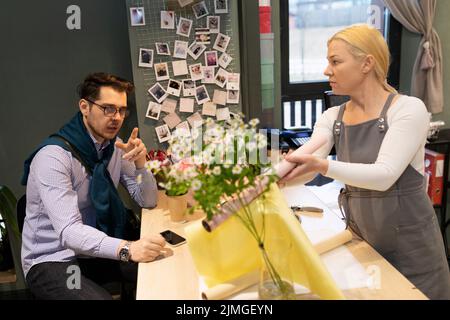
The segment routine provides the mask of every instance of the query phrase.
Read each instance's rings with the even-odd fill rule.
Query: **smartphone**
[[[173,246],[178,246],[185,243],[186,241],[186,239],[185,238],[170,230],[167,230],[160,233],[164,238],[165,238],[166,242]]]

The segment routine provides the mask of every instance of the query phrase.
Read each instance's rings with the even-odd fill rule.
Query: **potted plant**
[[[4,186],[0,186],[0,232],[1,236],[0,249],[0,271],[8,270],[14,267],[14,263],[9,236],[15,237],[20,242],[20,235],[16,221],[15,214],[14,214],[17,201],[15,197],[12,192],[8,188]],[[12,234],[8,235],[8,230]],[[7,231],[6,226],[9,226]]]
[[[147,158],[147,165],[148,165],[147,169],[152,172],[157,182],[159,191],[164,188],[160,185],[166,182],[165,179],[164,174],[161,169],[166,166],[166,167],[171,166],[172,162],[170,158],[164,150],[155,150],[153,149],[148,151]]]
[[[195,176],[195,168],[189,162],[184,160],[173,163],[167,155],[166,153],[158,158],[157,153],[153,153],[154,159],[147,162],[147,170],[153,173],[158,182],[158,186],[164,190],[165,197],[159,196],[158,201],[164,202],[160,207],[169,209],[171,220],[175,222],[184,221],[187,207],[187,194],[191,186],[191,180],[194,174]]]
[[[170,166],[172,162],[170,158],[164,150],[159,150],[153,149],[148,151],[147,158],[147,164],[146,162],[147,171],[151,172],[155,178],[157,184],[158,192],[158,197],[157,204],[158,202],[158,207],[163,209],[167,209],[167,198],[165,194],[165,190],[163,186],[166,181],[162,168]]]

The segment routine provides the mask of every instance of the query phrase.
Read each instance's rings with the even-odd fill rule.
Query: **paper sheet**
[[[307,286],[318,295],[325,299],[340,299],[344,297],[333,280],[305,233],[287,205],[286,201],[277,186],[273,184],[264,199],[259,200],[264,202],[266,227],[265,240],[265,247],[269,255],[285,250],[288,243],[292,245],[292,249],[286,257],[288,263],[282,263],[274,258],[272,262],[281,276],[289,274],[293,281]],[[253,271],[258,270],[261,263],[260,255],[256,243],[249,232],[235,216],[232,216],[210,234],[204,229],[200,222],[186,227],[185,231],[188,245],[199,275],[203,275],[208,286],[213,286],[229,282]],[[255,213],[255,224],[260,226],[262,215],[255,209],[263,204],[259,202],[251,202],[250,211]],[[296,271],[292,272],[292,266]],[[280,233],[284,237],[279,237]]]
[[[324,211],[323,218],[317,218],[301,216],[303,229],[313,244],[315,244],[336,234],[345,229],[345,223],[342,219],[337,200],[340,190],[344,185],[339,182],[336,181],[319,187],[315,186],[306,186],[302,185],[294,186],[287,186],[281,190],[290,206],[295,205],[321,207]],[[341,246],[320,256],[322,260],[341,290],[366,287],[369,280],[369,276],[363,267],[345,246]]]
[[[324,209],[324,213],[322,218],[301,216],[303,229],[308,237],[314,245],[344,231],[345,229],[345,224],[338,215],[338,213],[329,209],[327,205],[333,206],[337,207],[337,196],[342,185],[337,183],[316,187],[294,186],[286,187],[281,190],[285,197],[289,205],[316,206]],[[342,245],[319,256],[339,288],[343,290],[368,287],[370,278],[366,271],[346,247]],[[247,288],[225,298],[232,300],[236,299],[240,300],[245,299],[251,300],[258,299],[257,285],[250,285],[246,283]],[[295,283],[295,290],[297,294],[306,294],[310,292],[307,288]],[[208,288],[205,283],[202,277],[200,277],[200,288],[201,292],[207,292]],[[325,205],[325,201],[329,204]]]
[[[345,290],[357,288],[361,288],[370,287],[370,278],[360,263],[357,261],[346,247],[341,246],[333,250],[322,255],[321,258],[323,262],[340,289]],[[258,300],[258,288],[256,284],[253,284],[245,289],[225,298],[231,300]],[[309,289],[296,283],[294,287],[296,294],[306,294],[311,293]],[[199,277],[199,286],[200,292],[207,292],[208,288],[203,278]]]
[[[320,186],[307,186],[306,188],[319,198],[325,205],[339,216],[341,215],[338,205],[338,196],[342,187],[343,188],[346,186],[342,183],[337,181]]]

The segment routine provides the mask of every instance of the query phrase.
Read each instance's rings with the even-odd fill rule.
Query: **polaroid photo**
[[[214,33],[215,34],[220,33],[220,16],[208,16],[207,19],[207,27],[210,31],[210,33]]]
[[[240,73],[228,73],[227,84],[227,90],[240,90]]]
[[[177,103],[178,103],[177,100],[171,99],[172,98],[166,98],[162,104],[161,111],[168,113],[173,113],[176,111]]]
[[[216,116],[216,113],[217,105],[210,101],[203,103],[202,111],[202,115],[205,116]]]
[[[168,65],[167,63],[156,63],[158,64],[154,64],[154,68],[157,82],[158,81],[161,81],[168,80],[170,77]]]
[[[231,120],[230,119],[230,113],[229,108],[221,108],[216,110],[216,115],[217,121]]]
[[[176,34],[187,37],[189,38],[193,22],[192,20],[181,17],[179,21]]]
[[[219,61],[219,66],[223,68],[224,69],[226,69],[233,59],[230,55],[224,52],[220,57],[218,63]]]
[[[204,53],[205,57],[205,66],[212,67],[218,67],[218,56],[217,51],[207,51]]]
[[[220,68],[218,72],[216,73],[215,80],[216,85],[217,85],[222,88],[224,88],[227,82],[228,76],[228,72],[225,70],[221,68]]]
[[[163,118],[163,120],[169,128],[169,129],[173,129],[174,128],[180,123],[181,123],[181,119],[179,117],[176,113],[171,113],[169,114]]]
[[[164,43],[156,42],[155,45],[157,54],[159,55],[163,55],[170,56],[170,49],[168,43]]]
[[[150,101],[147,108],[146,117],[151,119],[158,120],[161,112],[161,104],[156,103],[152,101]]]
[[[183,86],[183,96],[186,97],[191,97],[195,96],[195,91],[196,85],[195,81],[194,81],[190,79],[184,79],[186,80],[182,80]]]
[[[177,97],[179,97],[181,92],[181,82],[171,79],[170,79],[168,83],[167,92],[168,93]]]
[[[182,122],[176,126],[176,130],[178,135],[190,137],[188,136],[192,136],[191,135],[190,127],[188,121],[184,121]]]
[[[228,0],[214,0],[214,6],[216,15],[217,14],[223,14],[228,13]]]
[[[174,52],[173,57],[177,58],[186,59],[187,57],[188,47],[188,43],[189,42],[176,40],[174,44]]]
[[[227,103],[230,104],[239,104],[240,92],[239,90],[228,90],[227,95]]]
[[[202,66],[202,74],[203,76],[202,83],[209,84],[215,84],[215,68],[213,67],[206,67]]]
[[[230,118],[233,119],[239,119],[243,117],[239,114],[237,113],[235,113],[230,111],[229,114],[230,112]]]
[[[194,42],[189,46],[188,53],[194,60],[197,60],[202,53],[206,50],[206,46],[205,45]]]
[[[187,120],[191,127],[195,128],[200,127],[203,125],[203,119],[199,112],[197,112],[187,118]]]
[[[189,74],[189,73],[186,60],[181,60],[179,61],[172,61],[172,65],[173,71],[174,76],[180,76]]]
[[[213,49],[217,50],[221,52],[225,52],[228,46],[231,39],[230,37],[221,33],[220,32],[217,36],[214,44]]]
[[[175,12],[173,11],[161,11],[161,29],[174,29],[175,27]]]
[[[165,124],[166,125],[159,126],[155,128],[156,133],[159,141],[161,143],[165,142],[169,140],[171,136],[171,133],[169,127]]]
[[[190,65],[189,68],[191,79],[194,81],[201,80],[203,77],[201,66],[202,68],[202,66],[199,62],[198,64]]]
[[[130,10],[130,16],[131,26],[144,26],[145,24],[145,12],[144,7],[131,7]]]
[[[199,44],[209,45],[211,43],[210,30],[207,28],[196,28],[195,35],[195,42]]]
[[[213,101],[214,103],[218,105],[222,105],[225,106],[227,102],[227,93],[226,91],[218,90],[214,90]]]
[[[180,112],[189,113],[193,113],[194,111],[194,103],[195,103],[194,99],[190,98],[181,98],[180,101]]]
[[[198,105],[202,105],[204,103],[211,100],[210,99],[210,98],[207,90],[205,86],[206,85],[203,85],[196,88],[196,93],[195,97]]]
[[[185,6],[194,2],[194,0],[178,0],[178,2],[181,7],[185,7]]]
[[[153,58],[154,50],[150,49],[142,48],[140,48],[139,53],[139,61],[138,66],[141,67],[148,68],[152,68],[153,66]]]
[[[192,6],[193,11],[197,20],[208,15],[209,13],[209,12],[205,3],[205,1],[202,1]]]
[[[160,103],[166,99],[168,95],[164,88],[158,83],[155,84],[155,85],[151,87],[148,91],[157,102]]]

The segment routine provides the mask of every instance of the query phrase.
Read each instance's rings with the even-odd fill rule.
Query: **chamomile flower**
[[[253,119],[249,121],[249,125],[252,127],[256,127],[260,122],[259,119],[255,118],[256,119]]]
[[[161,163],[161,162],[157,160],[153,160],[148,162],[148,168],[150,171],[154,171],[160,169]]]
[[[201,181],[200,181],[196,179],[197,180],[192,181],[192,182],[191,186],[194,191],[196,191],[200,190],[200,189],[202,185]]]
[[[221,173],[221,167],[219,166],[215,166],[213,170],[212,171],[213,174],[217,176],[219,176]]]
[[[233,167],[232,172],[233,174],[238,175],[242,172],[242,167],[238,165],[237,165]]]

